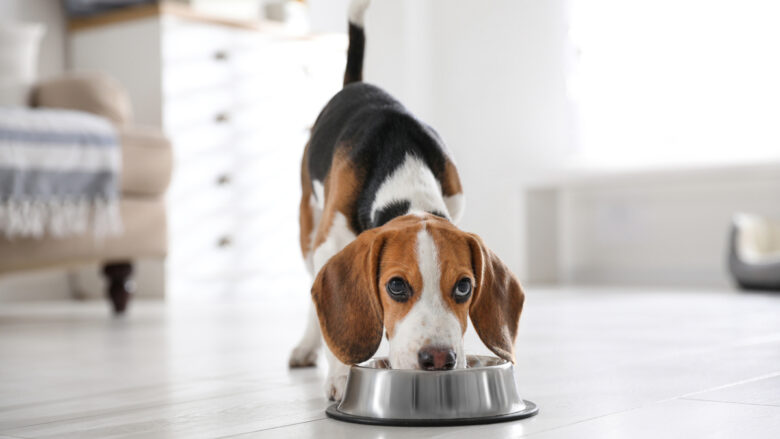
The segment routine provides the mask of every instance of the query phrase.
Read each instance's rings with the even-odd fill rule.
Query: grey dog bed
[[[731,230],[729,256],[729,269],[737,284],[744,289],[780,291],[780,221],[770,219],[756,215],[746,214],[739,214],[734,217]]]

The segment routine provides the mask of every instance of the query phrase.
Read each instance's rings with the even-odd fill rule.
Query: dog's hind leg
[[[321,184],[310,180],[307,166],[308,150],[307,144],[302,164],[302,196],[300,206],[300,239],[301,249],[307,270],[313,279],[316,274],[313,264],[313,254],[312,243],[322,215],[321,200],[322,194],[319,200],[314,192]],[[289,358],[289,366],[292,368],[316,366],[317,355],[322,342],[322,338],[317,314],[313,303],[309,301],[306,325],[302,338],[292,351]]]

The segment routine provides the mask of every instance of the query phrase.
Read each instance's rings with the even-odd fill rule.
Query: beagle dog
[[[514,342],[525,296],[516,278],[478,236],[459,230],[455,225],[463,211],[462,187],[451,155],[435,131],[380,88],[361,82],[364,45],[363,18],[368,0],[354,0],[350,6],[349,45],[343,89],[330,100],[318,117],[303,155],[301,176],[300,245],[308,269],[314,277],[311,293],[313,302],[304,336],[290,356],[290,367],[314,366],[322,338],[326,342],[329,371],[325,389],[327,398],[341,400],[349,366],[367,360],[376,352],[384,332],[389,342],[389,363],[391,368],[441,370],[466,367],[463,339],[469,317],[483,343],[498,356],[514,363]]]

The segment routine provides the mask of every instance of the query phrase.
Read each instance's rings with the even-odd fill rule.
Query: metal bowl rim
[[[379,418],[354,415],[338,410],[339,403],[330,404],[326,409],[326,416],[333,419],[341,421],[360,424],[407,427],[459,426],[488,424],[519,420],[535,416],[539,413],[539,408],[534,402],[522,399],[525,406],[523,410],[501,415],[490,415],[465,418],[439,418],[423,419],[401,418]]]
[[[469,367],[461,369],[429,371],[418,369],[396,369],[373,367],[365,365],[367,363],[381,361],[387,361],[387,357],[375,357],[358,364],[352,365],[351,368],[360,370],[363,373],[370,371],[369,373],[381,373],[412,375],[431,375],[470,373],[474,371],[492,370],[499,371],[513,368],[514,364],[502,358],[486,355],[467,355],[467,358],[482,358],[497,362],[497,364],[493,364],[475,367]]]

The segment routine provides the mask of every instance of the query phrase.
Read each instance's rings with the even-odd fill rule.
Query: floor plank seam
[[[216,439],[226,439],[238,437],[245,435],[264,432],[279,429],[300,425],[306,424],[318,421],[327,419],[327,417],[324,416],[317,418],[295,423],[277,426],[244,432],[230,435],[226,436],[221,436]]]
[[[113,414],[127,414],[157,408],[162,408],[170,406],[170,402],[162,402],[157,404],[145,405],[142,406],[138,404],[134,406],[115,409],[109,409],[104,412],[99,412],[91,414],[58,419],[51,421],[26,425],[14,428],[14,430],[18,430],[37,427],[64,422],[69,422],[88,419],[92,418],[109,416]],[[181,402],[176,404],[184,404],[205,401],[227,397],[231,397],[253,392],[240,391],[238,392],[203,398],[198,398],[191,400]],[[320,397],[311,399],[320,399]]]
[[[119,388],[117,389],[92,393],[64,398],[39,401],[17,405],[5,406],[0,406],[0,410],[6,411],[11,410],[17,410],[32,407],[39,407],[42,405],[64,403],[71,401],[110,396],[118,394],[148,390],[156,390],[168,384],[172,384],[175,386],[189,386],[209,381],[224,381],[226,380],[211,378],[199,378],[191,381],[185,380],[178,382],[169,383],[164,381],[159,383]]]
[[[767,344],[776,344],[780,343],[780,333],[773,333],[769,335],[759,336],[735,340],[731,342],[707,347],[693,348],[682,353],[679,352],[670,354],[665,354],[651,357],[641,360],[642,362],[650,360],[653,361],[660,361],[670,359],[675,359],[681,356],[697,356],[705,354],[712,353],[724,350],[744,348]],[[780,374],[780,371],[772,373]]]
[[[581,420],[572,423],[533,432],[522,436],[527,437],[540,433],[547,432],[574,425],[617,414],[625,413],[641,409],[648,406],[665,403],[676,400],[682,400],[707,401],[688,397],[690,396],[743,384],[775,377],[780,376],[780,371],[747,379],[706,389],[688,393],[680,396],[676,396],[663,399],[639,406],[605,414]],[[777,406],[769,405],[769,407],[779,407]],[[720,402],[718,401],[708,401],[711,402]]]
[[[606,417],[640,410],[654,405],[663,404],[671,401],[680,400],[686,400],[704,402],[720,402],[727,403],[722,401],[713,401],[682,397],[674,397],[660,400],[634,407],[605,414],[584,419],[571,423],[537,431],[527,434],[521,435],[524,437],[528,437],[542,433],[560,429]],[[780,408],[780,407],[772,405],[754,404],[744,404],[747,405],[754,405],[771,407],[776,408]],[[749,382],[755,380],[751,379],[745,381]],[[775,376],[779,374],[774,374],[771,376]],[[737,405],[742,403],[733,403]]]
[[[686,397],[684,398],[678,398],[683,400],[703,402],[707,402],[727,404],[740,405],[753,406],[766,407],[770,407],[780,409],[780,405],[743,402],[732,401],[716,400],[711,399],[697,398]]]
[[[667,402],[676,398],[666,400],[662,400],[626,409],[608,413],[580,420],[566,424],[546,429],[535,431],[528,434],[524,434],[520,437],[527,437],[564,428],[583,423],[610,416],[640,410],[646,407]]]
[[[780,371],[776,371],[770,373],[734,382],[706,389],[688,393],[678,396],[672,399],[686,399],[699,394],[720,390],[740,385],[747,384],[758,381],[772,378],[780,376]]]

